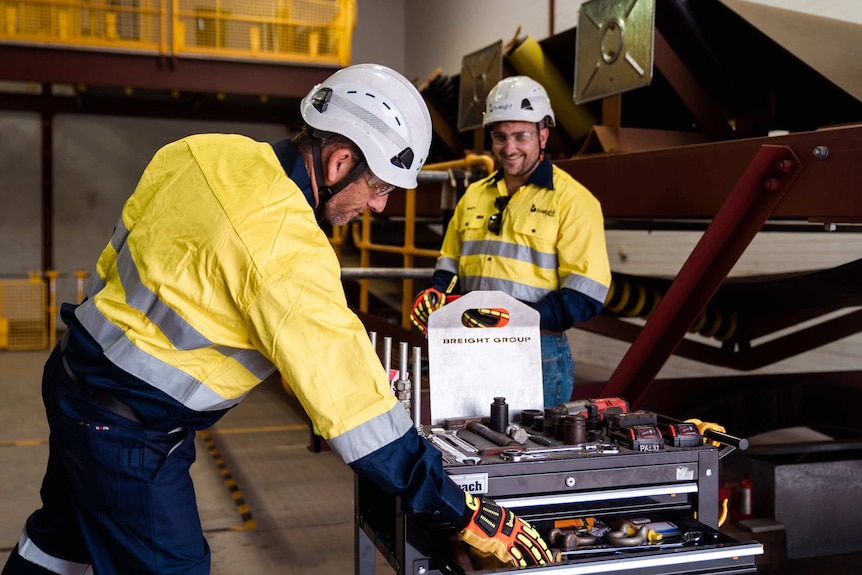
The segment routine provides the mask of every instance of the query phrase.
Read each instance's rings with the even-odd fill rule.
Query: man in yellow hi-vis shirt
[[[440,453],[420,435],[392,393],[384,370],[359,319],[347,308],[338,260],[319,224],[319,217],[340,225],[367,210],[382,211],[392,190],[417,186],[417,173],[428,156],[432,133],[430,116],[421,95],[403,76],[383,66],[364,64],[342,69],[312,89],[300,105],[305,127],[297,137],[270,145],[236,135],[194,135],[161,148],[150,161],[99,259],[81,305],[64,304],[61,316],[69,328],[44,367],[43,393],[51,434],[48,466],[41,490],[43,507],[32,514],[2,574],[203,575],[210,572],[210,552],[201,529],[189,469],[194,459],[194,431],[209,427],[277,368],[287,380],[320,433],[352,469],[390,493],[399,493],[408,508],[454,524],[461,539],[483,552],[519,566],[551,562],[546,544],[531,526],[490,502],[466,494],[444,473]]]
[[[540,318],[544,406],[556,406],[571,399],[574,381],[574,362],[565,332],[576,323],[588,320],[601,310],[612,281],[604,232],[604,222],[600,204],[590,192],[567,173],[552,164],[544,151],[555,117],[547,93],[539,83],[524,75],[504,78],[488,92],[482,125],[490,128],[492,151],[499,168],[491,175],[470,185],[457,205],[447,228],[433,278],[414,300],[411,321],[424,332],[429,314],[446,302],[446,298],[476,290],[499,290],[539,310]],[[489,309],[485,316],[467,316],[478,327],[501,321]]]

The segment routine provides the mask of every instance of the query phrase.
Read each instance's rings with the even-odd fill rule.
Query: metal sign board
[[[429,316],[428,333],[430,416],[432,424],[440,425],[448,418],[470,417],[489,413],[491,404],[495,397],[504,397],[509,407],[509,413],[512,418],[524,409],[543,409],[542,361],[538,311],[500,291],[473,291],[449,303]],[[479,328],[467,327],[461,318],[466,311],[486,308],[508,311],[509,320],[500,326]]]
[[[654,0],[589,0],[581,5],[576,33],[575,83],[574,102],[580,104],[648,85],[652,81],[654,33]]]
[[[491,45],[463,57],[460,76],[460,84],[458,110],[458,131],[463,132],[481,127],[485,101],[488,93],[493,86],[502,79],[502,54],[503,44],[501,40]]]

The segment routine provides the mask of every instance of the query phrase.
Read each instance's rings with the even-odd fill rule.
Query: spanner
[[[500,454],[501,459],[512,461],[522,461],[540,459],[546,458],[549,454],[568,453],[589,453],[618,454],[619,450],[615,445],[609,444],[578,444],[521,451],[515,450],[508,450],[504,451]]]
[[[453,446],[443,439],[433,434],[432,434],[429,439],[436,447],[454,457],[458,463],[477,464],[482,460],[478,457],[465,455],[459,451]]]
[[[457,435],[457,430],[448,430],[441,428],[432,428],[431,430],[432,434],[442,437],[448,440],[456,446],[467,452],[474,453],[479,452],[478,448]]]

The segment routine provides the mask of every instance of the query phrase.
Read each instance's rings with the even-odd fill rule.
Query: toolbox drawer
[[[502,462],[498,457],[483,458],[479,465],[446,465],[446,472],[468,491],[479,493],[512,510],[536,527],[546,537],[554,527],[573,518],[591,517],[610,524],[622,519],[644,519],[676,525],[680,532],[661,537],[664,545],[642,548],[577,546],[558,563],[530,569],[529,573],[582,574],[615,572],[653,575],[691,573],[755,573],[755,557],[763,553],[762,545],[755,541],[740,542],[718,531],[718,457],[716,448],[705,446],[696,448],[668,449],[658,453],[640,453],[621,449],[619,454],[571,456],[537,462]],[[517,569],[469,557],[467,549],[457,539],[451,526],[434,524],[400,511],[400,499],[379,492],[373,485],[357,477],[355,498],[356,510],[357,575],[374,574],[374,548],[381,552],[399,575],[474,574],[513,572]],[[700,533],[700,539],[682,544],[683,533]]]

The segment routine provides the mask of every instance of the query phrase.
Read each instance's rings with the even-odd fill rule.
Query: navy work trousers
[[[64,369],[59,345],[47,361],[43,375],[42,390],[50,430],[48,466],[41,488],[42,507],[31,515],[3,570],[2,575],[38,574],[111,575],[207,575],[210,569],[210,552],[202,531],[189,470],[195,458],[194,432],[183,428],[168,432],[149,430],[139,423],[120,416],[92,401],[91,392]]]

